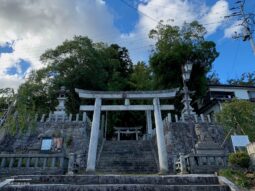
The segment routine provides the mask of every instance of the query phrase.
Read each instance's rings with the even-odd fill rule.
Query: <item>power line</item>
[[[121,0],[122,3],[131,8],[137,11],[138,12],[139,12],[148,18],[157,23],[160,22],[158,20],[152,17],[141,11],[137,8],[131,5],[124,0]]]
[[[244,42],[245,41],[250,41],[251,46],[254,54],[255,54],[255,43],[253,37],[253,32],[254,32],[252,28],[255,24],[255,22],[254,18],[255,14],[251,13],[245,13],[245,0],[239,0],[234,3],[238,5],[238,7],[234,7],[230,9],[233,10],[238,10],[237,12],[233,12],[231,15],[225,16],[228,18],[234,17],[238,17],[241,22],[242,30],[241,34],[239,34],[236,32],[235,36],[232,37],[236,39],[242,38]]]

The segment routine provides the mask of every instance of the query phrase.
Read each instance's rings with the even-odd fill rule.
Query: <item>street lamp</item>
[[[183,89],[184,97],[182,101],[182,102],[184,105],[183,111],[181,112],[185,115],[188,115],[189,118],[192,115],[190,114],[194,114],[192,106],[190,105],[191,101],[191,99],[189,95],[190,93],[188,89],[187,83],[190,79],[191,74],[193,66],[193,63],[191,61],[187,61],[182,67],[182,71],[183,85]]]

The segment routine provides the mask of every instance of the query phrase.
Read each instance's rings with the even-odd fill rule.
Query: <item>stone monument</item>
[[[49,119],[52,120],[58,121],[62,120],[63,121],[68,117],[66,112],[65,109],[65,104],[67,99],[66,95],[69,91],[68,90],[67,91],[65,86],[62,86],[59,91],[59,95],[57,99],[59,103],[58,102],[58,106],[54,109],[56,109],[53,114],[52,113],[50,117],[49,115]]]

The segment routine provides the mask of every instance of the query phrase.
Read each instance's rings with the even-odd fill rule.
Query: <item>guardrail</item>
[[[23,174],[62,174],[66,172],[67,168],[67,164],[68,158],[67,158],[62,154],[0,154],[0,175],[6,175],[16,174],[14,175]]]
[[[178,173],[184,174],[189,173],[213,173],[218,171],[218,170],[227,166],[227,155],[221,154],[214,154],[216,155],[210,154],[192,154],[194,153],[186,155],[180,154],[180,155],[178,159],[175,163],[175,171]]]

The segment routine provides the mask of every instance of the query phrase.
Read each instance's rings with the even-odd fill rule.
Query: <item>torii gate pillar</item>
[[[97,149],[98,143],[99,130],[100,126],[100,122],[101,106],[102,102],[101,98],[96,98],[95,103],[94,111],[93,115],[93,119],[92,123],[90,139],[89,146],[87,162],[87,165],[86,172],[95,172],[96,160]]]
[[[163,124],[160,107],[159,98],[154,98],[153,101],[154,109],[154,113],[156,129],[156,133],[158,152],[159,160],[160,174],[167,174],[168,172],[168,164],[166,147],[164,135],[163,128]]]

